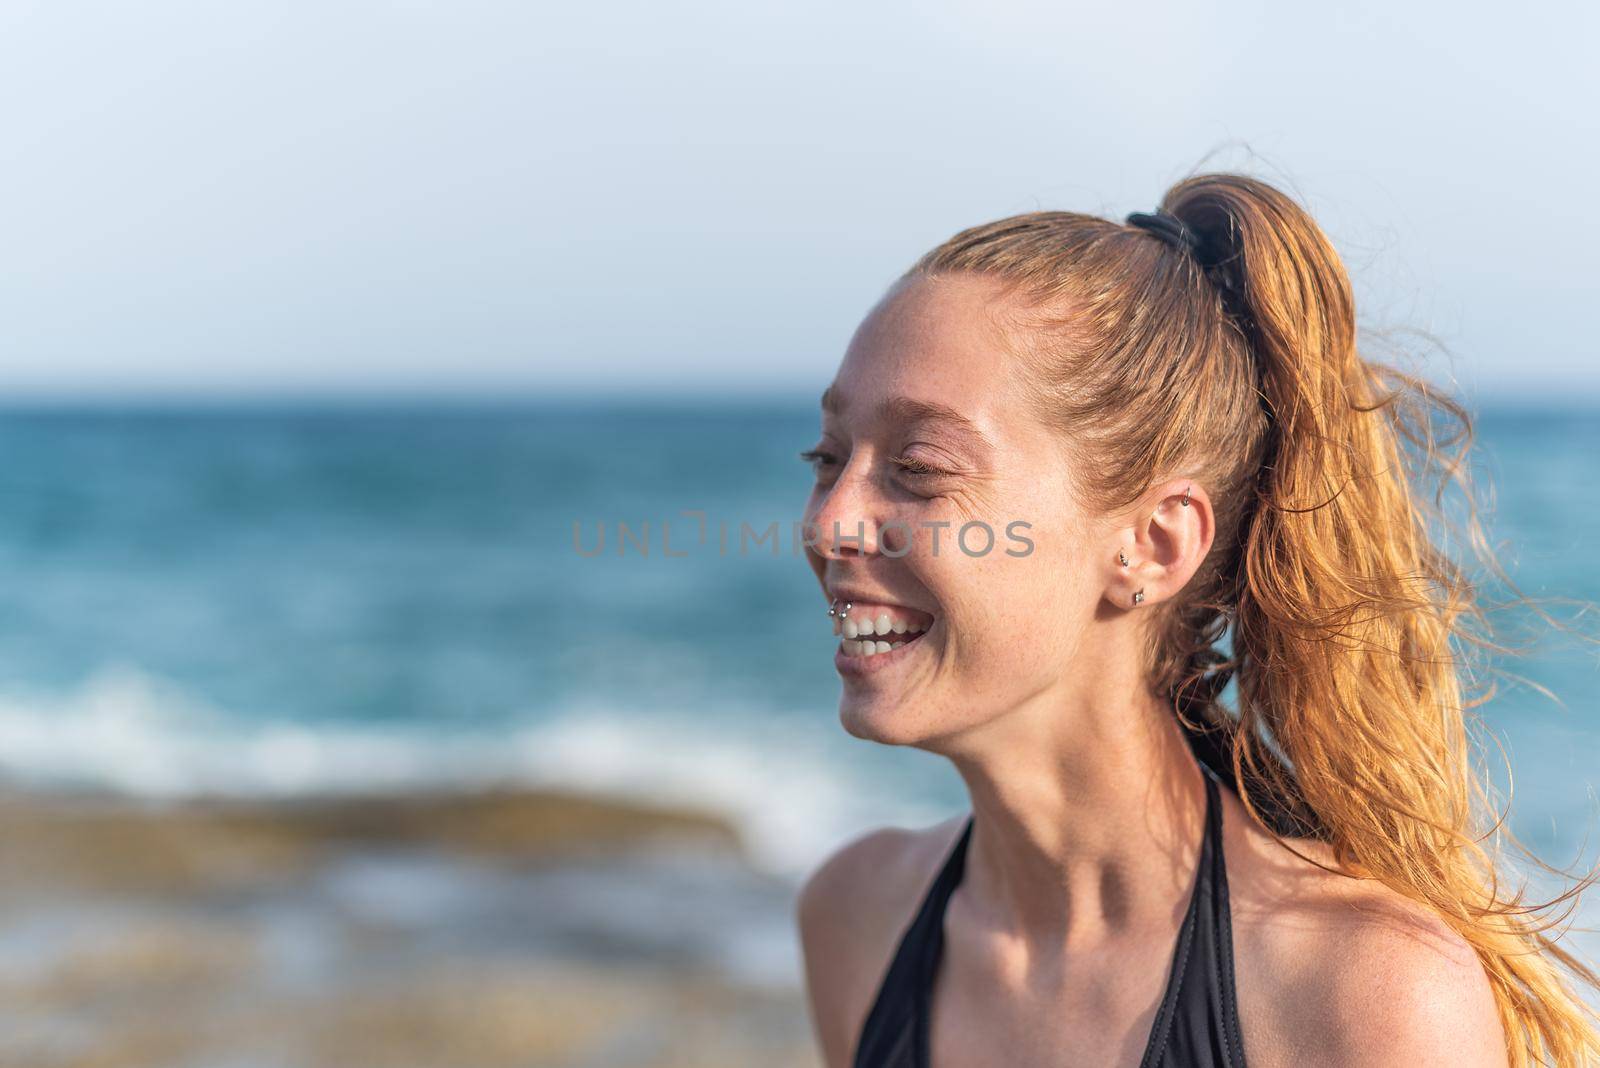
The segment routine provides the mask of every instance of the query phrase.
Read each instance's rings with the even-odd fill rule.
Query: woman
[[[1429,408],[1468,417],[1416,379],[1357,356],[1351,285],[1330,242],[1302,209],[1275,188],[1244,176],[1204,174],[1173,187],[1159,212],[1115,222],[1061,211],[1026,214],[964,231],[924,256],[865,318],[826,394],[807,519],[817,536],[808,553],[840,640],[841,722],[857,738],[925,749],[950,758],[969,789],[972,813],[923,830],[881,829],[847,844],[810,874],[796,906],[813,1021],[829,1068],[1013,1066],[1296,1066],[1585,1064],[1600,1048],[1593,1016],[1562,969],[1592,988],[1597,977],[1547,937],[1494,879],[1494,856],[1480,845],[1485,787],[1472,775],[1460,667],[1449,648],[1474,610],[1471,585],[1427,536],[1437,520],[1406,476],[1436,458]],[[1236,709],[1218,700],[1229,679],[1237,681]]]

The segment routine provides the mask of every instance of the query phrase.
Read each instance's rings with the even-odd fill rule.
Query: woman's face
[[[852,603],[834,662],[844,681],[840,718],[851,735],[893,744],[917,743],[953,734],[1035,699],[1047,699],[1072,682],[1076,666],[1086,662],[1084,637],[1117,572],[1115,536],[1081,512],[1070,486],[1067,457],[1056,434],[1035,419],[1020,387],[1020,366],[999,323],[1005,308],[995,283],[974,275],[903,280],[860,325],[824,400],[821,437],[814,454],[817,479],[804,513],[815,541],[807,555],[829,602]],[[857,623],[871,620],[873,634],[849,638]],[[818,626],[838,625],[818,610]]]

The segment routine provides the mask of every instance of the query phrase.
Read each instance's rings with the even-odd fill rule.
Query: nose
[[[812,526],[808,532],[812,539],[812,550],[823,559],[840,560],[875,554],[879,551],[881,531],[881,506],[871,482],[864,474],[845,469],[825,492],[810,520]]]

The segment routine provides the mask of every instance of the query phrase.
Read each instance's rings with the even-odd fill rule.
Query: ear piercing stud
[[[1118,554],[1118,558],[1120,565],[1125,567],[1129,566],[1129,562],[1122,550],[1119,549]]]
[[[1190,488],[1186,487],[1180,502],[1181,505],[1187,507],[1190,503],[1189,496]]]
[[[1142,588],[1140,590],[1135,592],[1133,596],[1133,605],[1138,606],[1144,599],[1144,592]]]

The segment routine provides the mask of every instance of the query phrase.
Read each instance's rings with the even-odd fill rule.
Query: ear
[[[1140,507],[1120,529],[1122,543],[1110,552],[1117,577],[1109,594],[1119,607],[1133,608],[1136,591],[1143,591],[1140,607],[1170,599],[1184,587],[1208,554],[1215,534],[1214,512],[1204,487],[1194,478],[1179,478],[1162,483],[1143,498]],[[1115,555],[1119,547],[1130,563],[1124,568]]]

